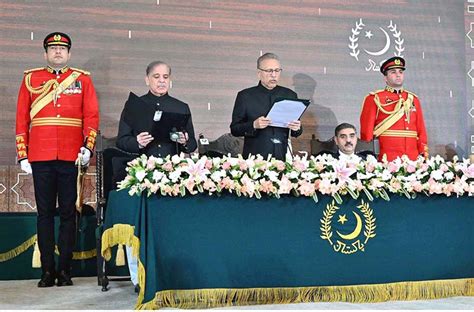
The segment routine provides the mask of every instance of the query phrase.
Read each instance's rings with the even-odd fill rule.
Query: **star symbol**
[[[365,31],[365,37],[371,39],[371,38],[373,35],[371,31],[369,30],[370,31]]]
[[[345,214],[343,215],[339,215],[339,218],[337,222],[341,222],[339,223],[343,224],[347,221],[348,221]]]

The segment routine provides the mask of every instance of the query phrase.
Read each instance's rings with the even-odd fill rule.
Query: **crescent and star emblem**
[[[364,58],[366,58],[368,63],[364,70],[369,71],[379,71],[380,67],[379,64],[393,53],[393,55],[402,57],[405,49],[402,34],[397,25],[393,20],[390,20],[389,24],[385,26],[378,26],[379,31],[383,34],[385,41],[384,45],[379,49],[366,47],[368,45],[373,48],[373,41],[370,41],[374,35],[371,29],[377,30],[369,25],[367,27],[362,18],[360,18],[351,29],[348,46],[349,50],[349,55],[354,58],[358,62]],[[364,30],[366,40],[359,40],[359,37]]]
[[[373,52],[366,49],[364,49],[365,52],[370,55],[375,56],[380,56],[386,53],[389,49],[391,44],[391,40],[389,34],[381,27],[378,28],[384,33],[386,41],[385,45],[381,50]]]
[[[342,239],[347,240],[352,240],[356,238],[360,235],[362,228],[362,220],[361,218],[356,212],[352,211],[352,212],[356,218],[356,226],[353,232],[350,233],[345,235],[340,233],[341,232],[337,231],[336,232]]]
[[[341,208],[335,205],[334,201],[326,206],[326,209],[323,210],[323,216],[320,220],[321,225],[320,229],[321,233],[320,237],[324,240],[327,240],[332,247],[334,251],[340,253],[348,255],[360,251],[364,251],[368,241],[372,238],[376,236],[375,231],[376,226],[375,223],[376,219],[373,214],[373,212],[368,203],[366,203],[362,200],[361,204],[356,207],[355,211],[351,211],[355,218],[356,222],[354,230],[346,235],[336,229],[335,231],[339,238],[334,238],[333,233],[334,235],[332,220],[337,211],[341,209]],[[343,224],[348,221],[346,214],[339,214],[337,222],[334,227],[337,227],[337,223]],[[344,209],[350,209],[350,207],[344,207]]]

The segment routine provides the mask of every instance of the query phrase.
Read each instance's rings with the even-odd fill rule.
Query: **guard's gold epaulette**
[[[40,68],[35,68],[27,70],[24,71],[24,73],[25,75],[35,71],[43,70],[46,68],[44,67],[38,67]]]
[[[373,95],[374,95],[381,92],[385,91],[385,89],[378,89],[380,90],[373,91],[368,94]]]
[[[80,69],[71,67],[70,69],[74,71],[76,71],[80,72],[85,75],[89,76],[91,74],[89,73],[91,72]]]
[[[403,90],[406,91],[408,93],[413,95],[414,97],[418,97],[416,94],[410,91],[407,90]]]

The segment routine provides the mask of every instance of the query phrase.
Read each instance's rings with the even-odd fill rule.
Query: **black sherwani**
[[[118,148],[129,153],[142,154],[146,154],[147,156],[164,157],[181,153],[192,153],[197,147],[197,143],[195,137],[191,116],[188,120],[185,129],[189,137],[187,144],[185,146],[170,140],[157,141],[156,139],[151,142],[144,148],[140,149],[137,139],[138,132],[132,129],[124,120],[123,112],[122,110],[116,144]],[[140,97],[158,110],[169,112],[187,114],[191,114],[190,110],[187,104],[166,94],[160,97],[153,95],[150,91],[146,94]],[[128,161],[134,158],[133,155],[128,157],[116,157],[112,159],[113,175],[113,182],[120,182],[126,175],[125,169]],[[181,129],[177,129],[179,132]]]
[[[155,140],[150,143],[144,148],[140,150],[136,136],[140,133],[138,133],[125,123],[123,113],[122,111],[116,145],[119,148],[127,152],[145,154],[148,156],[163,157],[177,154],[181,152],[189,153],[194,151],[197,147],[197,143],[194,136],[194,131],[191,116],[184,130],[189,134],[189,139],[185,147],[170,140],[160,141]],[[158,110],[169,112],[187,114],[191,114],[191,113],[187,104],[166,94],[160,97],[153,95],[150,91],[145,95],[141,96],[141,99],[153,106]]]
[[[266,158],[270,153],[277,159],[284,160],[288,145],[289,128],[269,127],[262,129],[253,129],[253,123],[259,116],[266,116],[274,102],[280,98],[297,99],[297,94],[293,91],[284,87],[278,86],[271,90],[267,90],[260,82],[257,86],[242,90],[238,93],[236,98],[232,116],[232,122],[230,126],[232,135],[237,136],[244,136],[243,157],[247,157],[251,154],[254,155],[259,154]],[[296,137],[302,133],[302,128],[297,131],[291,131],[291,136]]]

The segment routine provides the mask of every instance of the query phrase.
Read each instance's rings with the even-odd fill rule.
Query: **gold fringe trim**
[[[37,239],[37,235],[36,234],[18,246],[6,252],[2,253],[0,253],[0,262],[4,262],[16,257],[24,252],[34,245]]]
[[[85,260],[93,258],[97,256],[97,251],[95,248],[87,251],[73,252],[72,259],[75,260]],[[59,250],[57,245],[55,245],[55,254],[58,255],[59,255]]]
[[[11,250],[4,253],[0,253],[0,262],[8,261],[18,256],[34,245],[36,250],[37,234],[35,234],[25,242]],[[93,258],[97,256],[97,251],[95,248],[90,250],[85,251],[73,252],[73,260],[84,260]],[[34,252],[33,258],[33,262],[32,267],[40,267],[39,252],[38,248],[36,256]],[[58,247],[56,244],[55,249],[55,254],[59,255]]]
[[[474,296],[474,278],[464,279],[406,282],[366,285],[281,288],[220,289],[174,290],[158,291],[154,299],[144,304],[137,304],[136,309],[156,309],[167,307],[186,309],[193,308],[209,308],[242,305],[285,304],[315,302],[342,302],[361,303],[378,302],[394,300],[400,301],[433,299],[456,296]]]
[[[127,224],[114,224],[112,228],[105,230],[102,235],[102,239],[101,252],[105,260],[109,261],[111,258],[111,248],[116,245],[124,245],[131,246],[133,255],[138,257],[140,243],[137,237],[134,236],[134,226]]]
[[[127,224],[114,224],[112,228],[105,230],[102,235],[102,247],[101,251],[102,255],[107,262],[111,259],[111,248],[116,245],[124,245],[132,247],[132,255],[138,258],[138,283],[140,287],[140,291],[137,299],[137,303],[135,307],[137,309],[142,306],[142,303],[144,298],[146,274],[144,266],[140,260],[138,256],[140,247],[140,242],[138,237],[134,236],[134,226]]]

